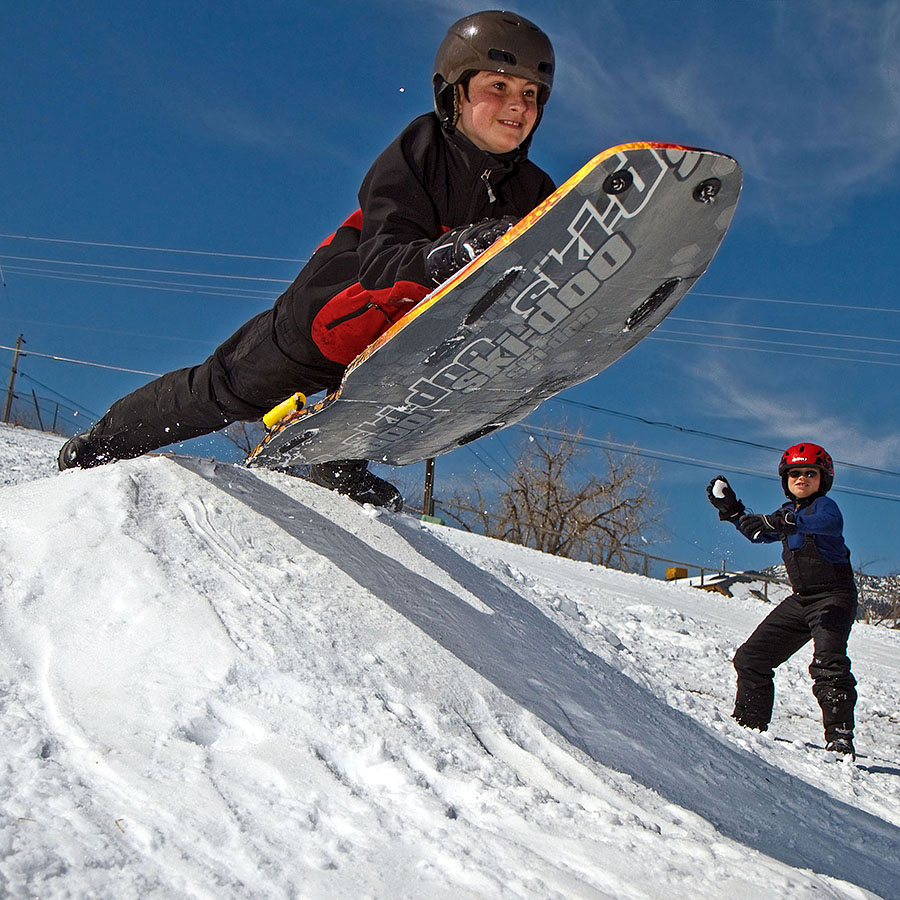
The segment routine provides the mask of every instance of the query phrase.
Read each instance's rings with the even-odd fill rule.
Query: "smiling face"
[[[799,467],[795,469],[789,469],[787,473],[788,489],[793,496],[801,500],[813,495],[819,490],[821,482],[821,473],[816,469],[805,467]]]
[[[456,128],[480,149],[493,153],[505,153],[513,150],[524,142],[533,129],[538,117],[538,85],[519,77],[496,72],[480,71],[471,76],[467,91],[457,85],[460,110]]]

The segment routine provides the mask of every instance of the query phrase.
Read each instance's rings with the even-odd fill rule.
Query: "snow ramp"
[[[418,553],[440,567],[486,607],[485,611],[402,565],[327,518],[241,468],[182,459],[181,464],[265,516],[305,546],[327,558],[340,569],[597,762],[629,776],[684,809],[703,817],[720,833],[779,861],[856,884],[885,898],[900,896],[900,854],[885,855],[886,848],[900,849],[900,828],[840,801],[752,755],[720,741],[712,732],[662,701],[584,647],[514,591],[403,517],[390,517],[390,524]]]

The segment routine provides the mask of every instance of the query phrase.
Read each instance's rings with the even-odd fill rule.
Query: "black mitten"
[[[745,513],[744,504],[737,498],[735,493],[725,477],[721,475],[713,479],[706,488],[709,501],[718,511],[720,520],[733,522]]]
[[[487,219],[475,224],[458,227],[449,231],[436,241],[428,251],[427,258],[429,273],[435,286],[441,284],[483,252],[500,237],[516,224],[517,218],[510,216],[499,219]]]
[[[774,534],[779,535],[794,533],[796,529],[796,522],[794,514],[791,510],[780,509],[768,515],[752,514],[741,516],[738,526],[739,530],[750,540],[758,540],[762,534]]]

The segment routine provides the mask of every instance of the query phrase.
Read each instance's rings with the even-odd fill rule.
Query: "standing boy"
[[[847,642],[857,609],[857,593],[847,547],[842,536],[843,520],[837,504],[826,495],[833,483],[834,468],[831,456],[817,444],[799,443],[784,451],[778,471],[788,501],[770,515],[749,514],[723,475],[712,480],[706,491],[721,520],[731,522],[753,543],[783,542],[783,559],[794,592],[769,614],[736,653],[737,691],[733,716],[741,725],[765,731],[771,718],[774,699],[774,670],[812,639],[815,653],[809,671],[814,680],[813,692],[822,710],[826,749],[853,757],[854,706],[858,695],[847,652]]]
[[[336,388],[347,365],[395,321],[486,248],[554,191],[553,181],[527,158],[527,151],[552,87],[555,59],[549,39],[537,26],[512,12],[487,11],[469,15],[452,25],[437,52],[433,80],[435,111],[415,119],[376,160],[363,181],[358,197],[360,206],[316,252],[275,305],[243,326],[202,364],[166,374],[115,403],[89,431],[68,441],[59,452],[59,468],[88,467],[137,456],[157,448],[215,431],[237,420],[254,420],[297,391],[307,394]],[[363,502],[399,509],[403,503],[397,488],[369,473],[365,460],[343,460],[311,466],[311,480]]]

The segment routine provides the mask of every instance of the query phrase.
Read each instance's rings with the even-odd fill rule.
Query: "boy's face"
[[[528,136],[534,127],[538,114],[538,85],[519,77],[495,72],[481,71],[472,75],[468,88],[468,98],[461,86],[457,86],[460,108],[457,128],[480,149],[493,153],[503,153],[515,150]]]
[[[819,471],[815,469],[807,467],[796,467],[788,470],[788,490],[798,499],[804,499],[814,494],[819,490],[821,479],[821,475]]]

